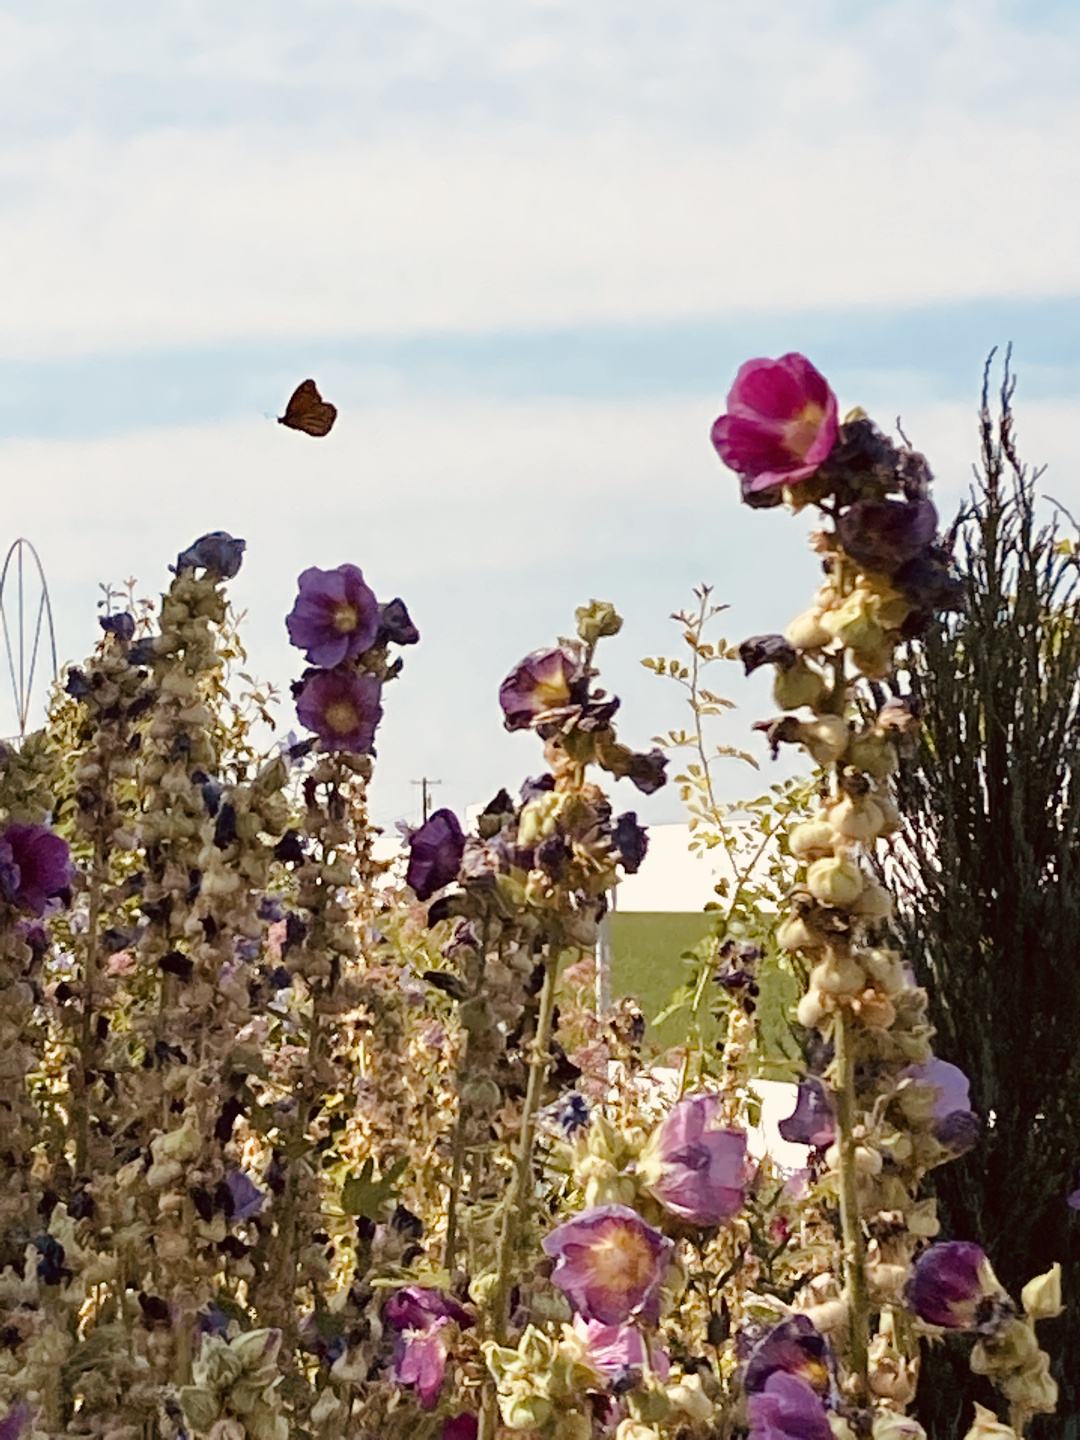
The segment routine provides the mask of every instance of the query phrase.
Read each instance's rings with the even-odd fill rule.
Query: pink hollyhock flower
[[[727,398],[727,413],[716,419],[711,432],[712,442],[724,464],[743,477],[743,498],[777,487],[796,484],[814,474],[832,451],[838,435],[837,400],[821,373],[802,355],[791,352],[776,360],[754,359],[742,364]]]
[[[395,1292],[386,1303],[383,1316],[398,1333],[394,1348],[393,1377],[398,1383],[412,1385],[423,1409],[432,1409],[436,1405],[442,1385],[449,1348],[445,1329],[453,1322],[464,1327],[474,1324],[473,1318],[462,1307],[438,1290],[408,1285]]]
[[[623,1205],[606,1205],[589,1209],[554,1229],[543,1241],[544,1252],[557,1261],[551,1277],[581,1315],[608,1325],[620,1326],[639,1315],[654,1324],[658,1322],[660,1290],[674,1250],[673,1242],[649,1225],[633,1210]]]
[[[714,1094],[698,1094],[680,1100],[650,1138],[637,1165],[637,1173],[660,1203],[679,1219],[702,1227],[725,1224],[742,1208],[748,1175],[746,1137],[741,1130],[714,1127],[714,1122],[721,1105],[721,1096]]]
[[[747,1404],[751,1429],[747,1440],[832,1440],[833,1434],[822,1402],[811,1385],[797,1376],[779,1370],[769,1378],[760,1392],[749,1397]]]
[[[601,1375],[615,1377],[630,1369],[644,1367],[647,1358],[650,1368],[659,1379],[666,1380],[670,1372],[670,1357],[661,1345],[650,1345],[647,1357],[642,1332],[634,1325],[608,1325],[576,1315],[572,1327],[576,1337],[583,1345],[586,1362]]]

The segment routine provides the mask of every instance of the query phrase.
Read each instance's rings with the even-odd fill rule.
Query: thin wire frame
[[[9,548],[0,573],[0,619],[14,711],[18,722],[18,739],[25,738],[34,691],[34,683],[39,673],[43,636],[46,631],[53,682],[59,676],[52,609],[48,586],[42,563],[34,546],[27,538],[20,537]],[[33,579],[35,570],[39,588],[36,607],[33,602]],[[34,612],[32,638],[28,632],[28,614]],[[14,597],[10,596],[11,582],[16,588]]]

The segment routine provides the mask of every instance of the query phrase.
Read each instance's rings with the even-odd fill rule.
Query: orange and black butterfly
[[[335,406],[323,400],[314,381],[306,378],[294,391],[287,404],[284,415],[278,418],[277,422],[315,437],[322,437],[329,433],[338,413]]]

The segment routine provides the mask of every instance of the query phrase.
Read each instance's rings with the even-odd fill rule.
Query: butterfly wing
[[[316,437],[323,437],[331,430],[337,415],[337,408],[322,398],[313,379],[305,379],[294,391],[287,404],[284,415],[278,418],[278,422],[290,428],[300,430],[309,435]]]

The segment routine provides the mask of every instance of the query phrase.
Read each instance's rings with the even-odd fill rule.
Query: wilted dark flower
[[[304,849],[300,832],[295,830],[288,830],[274,846],[274,856],[283,863],[301,864],[304,859]]]
[[[755,997],[759,992],[755,977],[756,967],[762,956],[760,948],[749,943],[728,939],[721,947],[718,958],[720,963],[714,977],[715,982],[728,992],[737,995],[744,992]]]
[[[187,569],[201,567],[223,579],[232,579],[241,567],[246,541],[232,537],[227,532],[219,531],[205,534],[178,556],[175,568],[177,574]]]
[[[782,634],[771,634],[750,637],[739,645],[739,656],[744,666],[744,672],[748,676],[765,664],[772,664],[781,670],[789,670],[797,663],[798,653],[795,648]]]
[[[834,1110],[823,1084],[817,1077],[807,1076],[799,1082],[796,1106],[793,1114],[778,1123],[778,1131],[782,1139],[789,1143],[806,1145],[816,1148],[826,1148],[833,1143],[836,1134]]]
[[[754,359],[742,364],[727,398],[727,412],[716,420],[712,429],[712,442],[724,464],[743,477],[743,498],[777,487],[792,485],[811,476],[829,456],[838,436],[837,400],[824,378],[802,354],[788,353],[776,360]]]
[[[776,1325],[755,1346],[748,1361],[744,1378],[744,1388],[750,1396],[764,1390],[770,1377],[778,1372],[796,1376],[808,1384],[820,1395],[827,1394],[830,1388],[833,1367],[828,1343],[806,1315],[794,1315]]]
[[[569,842],[563,835],[556,833],[543,840],[535,849],[535,867],[545,873],[553,880],[559,881],[563,875],[572,853]]]
[[[138,667],[151,665],[156,657],[157,637],[153,636],[147,636],[133,643],[128,650],[127,657],[130,665]],[[129,717],[132,712],[129,708]]]
[[[638,872],[648,850],[648,836],[646,828],[638,824],[636,812],[625,812],[615,821],[612,831],[612,843],[619,856],[623,870],[628,874],[634,874]]]
[[[122,642],[130,641],[133,637],[135,632],[135,617],[129,612],[119,612],[114,614],[99,617],[99,625],[104,632],[112,635]]]
[[[779,1370],[771,1376],[761,1391],[749,1397],[748,1409],[751,1428],[747,1440],[833,1440],[833,1433],[820,1398],[807,1381]]]
[[[291,643],[305,652],[310,664],[331,668],[360,655],[374,644],[380,623],[380,610],[375,595],[367,585],[359,568],[350,564],[342,564],[332,571],[312,567],[302,572],[298,579],[299,593],[286,623]]]
[[[426,901],[437,891],[457,878],[465,848],[465,837],[455,814],[448,809],[439,809],[408,838],[409,858],[406,881],[420,901]]]
[[[419,632],[410,617],[404,602],[399,597],[379,606],[380,619],[376,643],[392,642],[401,645],[417,644],[420,638]]]
[[[650,794],[662,787],[666,782],[665,770],[668,762],[666,756],[658,748],[646,753],[637,753],[609,738],[606,743],[601,743],[597,750],[597,759],[603,767],[617,778],[628,778],[643,793]]]
[[[232,1169],[227,1172],[224,1183],[227,1188],[232,1201],[231,1218],[238,1220],[250,1219],[261,1211],[266,1198],[265,1194],[243,1169]]]
[[[62,1244],[54,1236],[46,1234],[36,1238],[34,1243],[39,1255],[37,1267],[37,1275],[44,1285],[57,1286],[73,1276],[72,1270],[65,1265],[66,1253]]]
[[[590,1123],[590,1113],[588,1104],[579,1092],[573,1091],[563,1097],[553,1108],[553,1118],[566,1135],[570,1137]]]
[[[585,700],[584,686],[586,679],[579,655],[561,647],[533,651],[522,660],[500,685],[499,701],[504,713],[505,728],[512,731],[533,726],[537,717]]]
[[[91,692],[92,688],[84,672],[77,667],[72,666],[69,670],[65,684],[65,692],[78,700],[85,699]]]
[[[713,1226],[728,1222],[742,1208],[747,1175],[746,1133],[738,1129],[716,1127],[714,1123],[723,1103],[718,1094],[699,1094],[680,1099],[651,1136],[637,1164],[637,1174],[657,1200],[676,1217],[694,1225]]]
[[[551,792],[554,787],[554,776],[549,773],[545,773],[538,777],[530,778],[525,781],[520,790],[521,801],[524,806],[542,794]]]
[[[966,608],[966,594],[963,583],[951,574],[948,556],[936,545],[903,564],[892,577],[893,582],[915,608],[916,616],[930,618],[935,614],[962,611]],[[912,630],[910,620],[905,625],[905,633]]]
[[[307,672],[297,696],[297,715],[303,725],[316,733],[325,749],[367,753],[371,751],[376,730],[382,715],[380,682],[372,675],[345,670],[314,670]]]
[[[892,576],[905,564],[919,555],[933,542],[938,522],[937,510],[928,498],[911,501],[887,499],[859,499],[847,509],[837,522],[837,534],[844,551],[859,565],[870,571]]]
[[[557,1261],[550,1279],[565,1293],[575,1309],[587,1319],[594,1319],[609,1325],[621,1325],[639,1315],[654,1325],[658,1320],[660,1290],[674,1250],[673,1242],[649,1225],[634,1210],[622,1205],[605,1205],[586,1210],[555,1228],[542,1242],[545,1253]]]
[[[15,823],[8,826],[0,834],[0,891],[6,899],[38,916],[43,915],[49,900],[62,895],[72,880],[72,867],[67,842],[43,825]]]
[[[478,1419],[476,1415],[470,1412],[463,1412],[458,1415],[446,1418],[443,1423],[440,1440],[477,1440],[478,1430]]]
[[[1013,1314],[1013,1306],[994,1274],[987,1256],[980,1246],[970,1242],[950,1241],[933,1244],[920,1254],[914,1264],[905,1288],[905,1304],[924,1322],[947,1329],[993,1334],[1000,1330]]]

